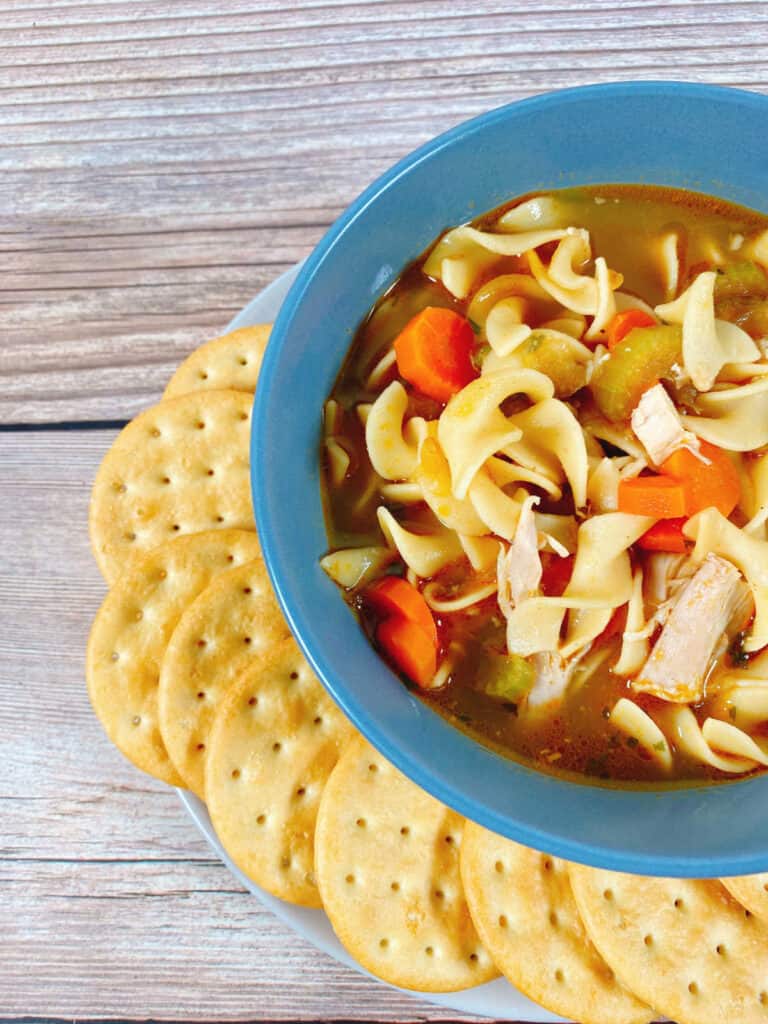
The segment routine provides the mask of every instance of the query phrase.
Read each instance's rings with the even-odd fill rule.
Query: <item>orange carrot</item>
[[[436,648],[438,643],[437,629],[430,609],[421,593],[403,578],[394,576],[387,576],[370,585],[365,592],[365,597],[370,607],[383,618],[402,617],[414,623],[429,637]]]
[[[657,322],[653,317],[643,310],[636,308],[631,308],[626,310],[616,313],[607,326],[607,347],[612,351],[630,331],[637,327],[644,327],[655,326]]]
[[[699,450],[707,463],[687,449],[678,449],[660,467],[662,473],[684,483],[687,499],[686,515],[691,515],[707,507],[715,507],[725,516],[729,516],[740,500],[741,492],[739,477],[733,463],[724,451],[702,440]]]
[[[681,482],[668,476],[648,475],[620,481],[618,491],[618,511],[626,513],[651,517],[659,519],[672,519],[687,515],[686,489]]]
[[[648,551],[656,551],[680,553],[685,553],[691,545],[682,532],[686,518],[661,520],[640,537],[636,544],[642,549]]]
[[[570,581],[575,560],[573,556],[561,557],[557,555],[545,553],[542,557],[543,570],[541,584],[542,593],[548,597],[557,597],[562,596]]]
[[[421,687],[428,687],[437,670],[437,647],[428,634],[414,621],[397,614],[384,620],[377,628],[376,637],[381,648],[397,669],[403,672],[408,678]]]
[[[476,341],[469,321],[451,310],[438,307],[427,307],[409,321],[394,342],[398,371],[402,377],[423,394],[445,404],[456,393],[479,375],[470,358]]]

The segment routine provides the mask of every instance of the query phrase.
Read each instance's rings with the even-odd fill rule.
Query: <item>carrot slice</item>
[[[423,394],[444,403],[479,375],[470,358],[476,341],[469,321],[451,310],[438,307],[427,307],[409,321],[394,342],[398,371],[402,377]]]
[[[734,464],[723,450],[703,440],[700,445],[700,453],[708,462],[698,458],[689,449],[680,449],[672,454],[660,467],[662,473],[683,482],[687,496],[686,514],[691,515],[707,507],[715,507],[725,516],[729,515],[739,502],[741,495],[740,480]]]
[[[402,617],[414,623],[429,637],[436,648],[438,643],[437,629],[432,613],[421,593],[403,578],[395,576],[387,576],[370,585],[365,592],[366,599],[371,608],[383,618]]]
[[[679,553],[684,553],[690,548],[691,544],[684,536],[683,529],[686,519],[682,518],[662,520],[655,524],[637,540],[637,545],[642,549],[648,551],[657,551]]]
[[[636,308],[631,308],[626,310],[616,313],[607,326],[607,347],[612,351],[630,331],[637,327],[644,327],[655,326],[657,322],[652,316],[643,310]]]
[[[651,517],[659,519],[673,519],[687,515],[686,491],[682,482],[669,476],[649,475],[620,481],[618,491],[618,510],[626,513]]]
[[[393,616],[384,620],[377,628],[376,638],[383,651],[392,663],[411,680],[422,688],[428,687],[437,670],[437,649],[430,636],[415,622],[402,616]]]
[[[541,588],[544,595],[548,597],[557,597],[562,596],[570,581],[575,560],[574,556],[561,557],[553,554],[542,556],[543,569],[541,583]]]

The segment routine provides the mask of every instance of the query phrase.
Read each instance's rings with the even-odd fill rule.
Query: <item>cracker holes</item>
[[[564,982],[564,975],[563,970],[559,968],[555,970],[554,975],[555,981],[561,984]]]
[[[297,671],[292,671],[289,676],[290,680],[294,681],[298,679],[299,675]]]
[[[763,889],[767,894],[768,892],[768,882],[767,882],[763,884]]]
[[[179,524],[174,524],[170,527],[171,532],[179,532],[181,528]]]
[[[122,494],[126,493],[127,489],[125,483],[119,482],[115,482],[113,485],[113,489],[115,493]]]
[[[469,960],[472,964],[476,964],[478,962],[479,958],[477,953],[474,952],[469,955]]]
[[[400,886],[399,882],[395,881],[391,882],[390,887],[391,891],[396,893],[400,891]]]
[[[549,922],[552,928],[556,929],[558,927],[559,923],[558,917],[556,911],[551,911],[549,915]]]
[[[224,517],[220,515],[217,515],[213,521],[219,524],[220,524],[224,522]]]
[[[250,636],[246,636],[242,638],[245,645],[250,645],[252,641],[252,639]]]
[[[439,902],[442,902],[445,898],[445,894],[442,890],[438,889],[439,890],[435,890],[433,894],[435,899]]]
[[[152,428],[150,432],[150,436],[155,439],[160,437],[161,433],[159,429],[155,427],[156,428]]]
[[[297,798],[302,798],[306,793],[306,788],[303,786],[301,786],[296,789],[295,794]]]
[[[112,662],[116,662],[119,660],[119,656],[118,652],[112,652],[110,658]]]
[[[244,366],[248,365],[248,359],[245,357],[241,356],[238,360],[238,362],[240,366]]]
[[[205,429],[206,425],[204,421],[199,420],[195,424],[196,429],[201,430]]]
[[[213,468],[209,468],[208,470],[207,468],[206,474],[208,477],[212,477],[216,474]]]
[[[202,380],[208,380],[209,376],[207,372],[203,371],[202,370],[199,374],[199,379]]]
[[[278,753],[282,750],[282,745],[279,741],[275,741],[272,746],[272,750],[274,753]]]
[[[248,418],[248,414],[243,412],[239,414],[238,419],[241,421],[246,421]]]
[[[198,691],[196,695],[197,699],[197,700],[201,701],[205,699],[206,695],[205,691]]]
[[[605,889],[603,892],[603,899],[609,902],[613,900],[613,893],[611,889]]]
[[[374,763],[370,763],[368,766],[368,771],[371,773],[376,773],[378,770],[378,766]]]
[[[684,903],[683,899],[678,897],[674,901],[673,905],[675,909],[680,910],[684,909]]]
[[[252,588],[250,587],[244,587],[242,592],[246,595],[250,595],[252,592]]]
[[[750,911],[746,909],[744,911],[744,916],[747,921],[751,921],[753,919],[753,915],[751,911]]]
[[[204,743],[198,743],[195,748],[196,752],[201,752],[205,751],[206,747]]]
[[[286,855],[283,855],[280,860],[280,866],[282,870],[289,870],[292,864],[290,856]]]
[[[645,947],[649,948],[653,946],[653,938],[651,934],[646,934],[643,940]]]
[[[345,883],[348,885],[353,885],[355,882],[355,877],[351,872],[345,876]]]
[[[699,989],[698,985],[695,981],[691,981],[687,987],[689,993],[693,996],[699,995]]]
[[[718,956],[722,957],[726,955],[726,947],[722,944],[717,944],[715,951]]]
[[[158,572],[158,579],[162,581],[166,579],[168,575],[167,571],[164,569],[160,569]]]
[[[409,827],[405,825],[401,827],[400,832],[401,836],[407,837],[410,833],[410,829]]]
[[[234,780],[238,780],[241,776],[241,770],[236,768],[231,771],[231,778]]]
[[[230,564],[234,562],[234,555],[230,553],[227,557],[226,561]]]
[[[165,475],[166,476],[161,477],[161,483],[165,485],[170,485],[171,483],[171,479],[169,476]]]
[[[138,727],[141,723],[141,717],[138,715],[134,715],[131,720],[134,727]]]
[[[388,949],[389,945],[389,940],[386,938],[381,938],[379,941],[379,947],[382,951]]]
[[[498,926],[503,929],[506,929],[508,926],[508,920],[506,916],[502,914],[498,918]]]
[[[134,621],[139,622],[143,619],[143,611],[139,610],[137,610],[134,615]]]
[[[313,725],[318,726],[322,725],[323,721],[322,717],[318,715],[313,720]]]
[[[126,541],[130,542],[134,542],[137,538],[136,532],[126,532],[123,536]]]
[[[549,858],[545,858],[543,862],[543,867],[544,871],[549,872],[553,869],[553,861]]]
[[[355,823],[358,828],[363,829],[366,827],[367,823],[365,818],[360,817],[357,818]]]
[[[434,953],[434,949],[432,946],[429,946],[425,947],[424,952],[427,957],[433,957]]]
[[[449,835],[444,836],[444,842],[448,845],[452,845],[454,842],[454,838],[451,834],[447,834]]]
[[[250,707],[254,707],[258,705],[258,698],[254,696],[252,696],[248,699],[247,704]]]
[[[259,826],[263,826],[266,822],[266,816],[264,813],[260,813],[256,818],[256,822]]]
[[[196,646],[201,649],[206,647],[207,645],[207,640],[203,638],[199,638],[196,643]]]
[[[504,872],[504,866],[501,861],[497,860],[495,863],[494,868],[496,873],[501,874]]]
[[[768,993],[762,990],[758,995],[758,1001],[761,1006],[765,1006],[768,1005]]]

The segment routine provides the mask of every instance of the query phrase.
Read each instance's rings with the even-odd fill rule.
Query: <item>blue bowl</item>
[[[304,265],[281,310],[263,364],[256,400],[252,441],[252,488],[261,541],[277,596],[306,657],[335,700],[369,741],[412,780],[466,817],[515,840],[562,857],[602,867],[651,875],[708,877],[768,870],[768,775],[730,784],[649,790],[606,788],[551,777],[495,754],[461,733],[409,692],[374,652],[334,584],[325,575],[317,562],[327,548],[318,469],[321,409],[360,321],[398,275],[439,233],[526,191],[589,183],[642,182],[699,190],[768,212],[768,97],[724,88],[665,82],[606,84],[551,93],[499,108],[455,128],[406,157],[366,190],[334,224]]]

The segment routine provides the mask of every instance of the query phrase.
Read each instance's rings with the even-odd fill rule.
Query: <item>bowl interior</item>
[[[310,663],[339,704],[371,742],[414,781],[469,818],[521,842],[573,860],[636,873],[700,877],[768,870],[768,830],[762,810],[768,791],[768,776],[716,786],[648,790],[603,788],[549,777],[491,752],[452,727],[407,690],[370,647],[348,608],[317,563],[327,546],[321,505],[318,461],[321,409],[361,318],[398,275],[441,231],[527,191],[587,183],[644,182],[705,191],[768,213],[768,97],[708,86],[645,82],[591,87],[549,94],[492,111],[436,139],[398,164],[367,190],[334,225],[304,265],[281,310],[265,357],[256,399],[251,459],[254,503],[265,556],[282,608]]]

